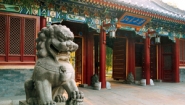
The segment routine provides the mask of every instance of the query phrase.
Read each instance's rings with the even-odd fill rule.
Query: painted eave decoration
[[[151,18],[149,17],[138,15],[126,12],[125,12],[118,21],[118,25],[119,24],[122,26],[128,26],[136,28],[141,28],[146,24],[149,22],[150,22]]]
[[[162,20],[172,22],[183,24],[185,24],[185,14],[184,17],[176,14],[176,12],[169,12],[167,13],[162,11],[167,11],[164,9],[158,9],[162,7],[157,6],[153,1],[161,1],[159,0],[143,0],[139,1],[135,0],[85,0],[85,2],[88,2],[93,5],[98,5],[114,9],[115,10],[124,11],[140,15],[147,16],[153,18]],[[154,8],[155,7],[157,8]]]
[[[12,5],[4,4],[0,3],[0,10],[4,11],[13,12],[18,12],[22,9],[18,6]]]
[[[86,18],[81,16],[74,15],[70,14],[66,15],[66,20],[77,22],[82,23],[86,23]]]
[[[45,5],[37,5],[39,4],[30,7],[26,7],[12,3],[2,2],[4,1],[0,0],[0,11],[5,12],[12,12],[16,13],[29,15],[44,16],[47,18],[47,24],[48,26],[52,24],[53,23],[58,23],[64,20],[69,21],[86,24],[88,25],[89,29],[96,30],[99,34],[100,30],[100,26],[101,26],[103,21],[111,26],[107,27],[103,27],[107,34],[109,31],[114,31],[118,29],[131,31],[135,31],[138,35],[145,36],[144,34],[146,33],[149,28],[151,28],[155,30],[159,36],[168,36],[172,39],[174,39],[174,37],[181,38],[185,38],[184,30],[185,28],[185,19],[181,20],[178,20],[178,18],[174,18],[166,16],[161,16],[165,14],[160,14],[160,16],[157,12],[153,13],[151,10],[145,9],[137,8],[137,6],[133,6],[123,3],[118,5],[114,0],[54,0],[53,5],[56,5],[56,8],[48,7],[47,9]],[[118,16],[117,13],[125,13],[117,21]],[[37,0],[38,2],[41,1],[44,3],[43,0]],[[160,27],[164,27],[162,31]]]

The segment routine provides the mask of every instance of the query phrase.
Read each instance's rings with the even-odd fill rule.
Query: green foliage
[[[37,3],[36,0],[4,0],[4,2],[5,4],[18,5],[29,8],[30,7],[36,4]]]
[[[108,47],[106,47],[106,69],[107,71],[112,69],[112,58],[113,60],[112,55],[113,53],[112,48]]]
[[[36,4],[35,0],[19,0],[19,5],[20,5],[24,7],[30,8],[30,7],[35,5]]]
[[[45,2],[44,3],[47,7],[51,4],[54,4],[54,0],[40,0],[40,2],[37,0],[4,0],[4,3],[7,4],[19,5],[23,7],[29,8],[33,7],[33,9],[36,5],[40,5],[41,2]]]

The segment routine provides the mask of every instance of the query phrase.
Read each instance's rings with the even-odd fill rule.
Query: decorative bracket
[[[138,31],[136,31],[136,35],[137,34],[141,36],[145,39],[146,37],[146,33],[148,30],[145,26]]]
[[[103,26],[103,27],[106,32],[107,33],[112,31],[116,31],[117,30],[117,26],[116,26],[118,19],[116,18],[112,19],[109,19],[109,21],[107,21],[107,18],[104,25]]]

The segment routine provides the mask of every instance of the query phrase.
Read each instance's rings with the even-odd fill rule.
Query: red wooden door
[[[172,44],[167,44],[169,45],[163,45],[162,48],[162,71],[163,75],[162,73],[163,81],[169,82],[172,82],[173,80],[173,48]]]
[[[125,80],[126,78],[126,39],[124,38],[116,38],[114,42],[113,49],[113,71],[112,75],[113,79],[120,80],[118,79]]]
[[[150,48],[150,78],[153,79],[157,79],[157,68],[156,53],[156,45],[151,45]],[[142,54],[140,54],[140,55],[142,59],[143,60],[141,60],[137,62],[142,62],[142,78],[146,78],[145,75],[145,71],[144,67],[145,63],[144,57],[145,53],[144,55],[144,50],[142,50]]]
[[[153,79],[157,79],[157,65],[156,62],[157,64],[156,59],[156,45],[151,45],[150,48],[150,78]]]
[[[81,84],[82,82],[82,38],[77,37],[76,36],[74,41],[77,45],[78,43],[78,49],[75,53],[75,79],[77,83],[77,84]]]

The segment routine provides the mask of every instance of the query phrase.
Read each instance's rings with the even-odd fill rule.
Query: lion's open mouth
[[[50,48],[55,52],[56,56],[59,52],[51,43],[50,46]]]
[[[50,47],[56,55],[61,55],[70,53],[67,51],[62,51],[56,50],[58,49],[54,47],[56,46],[54,46],[51,44],[50,43]]]

